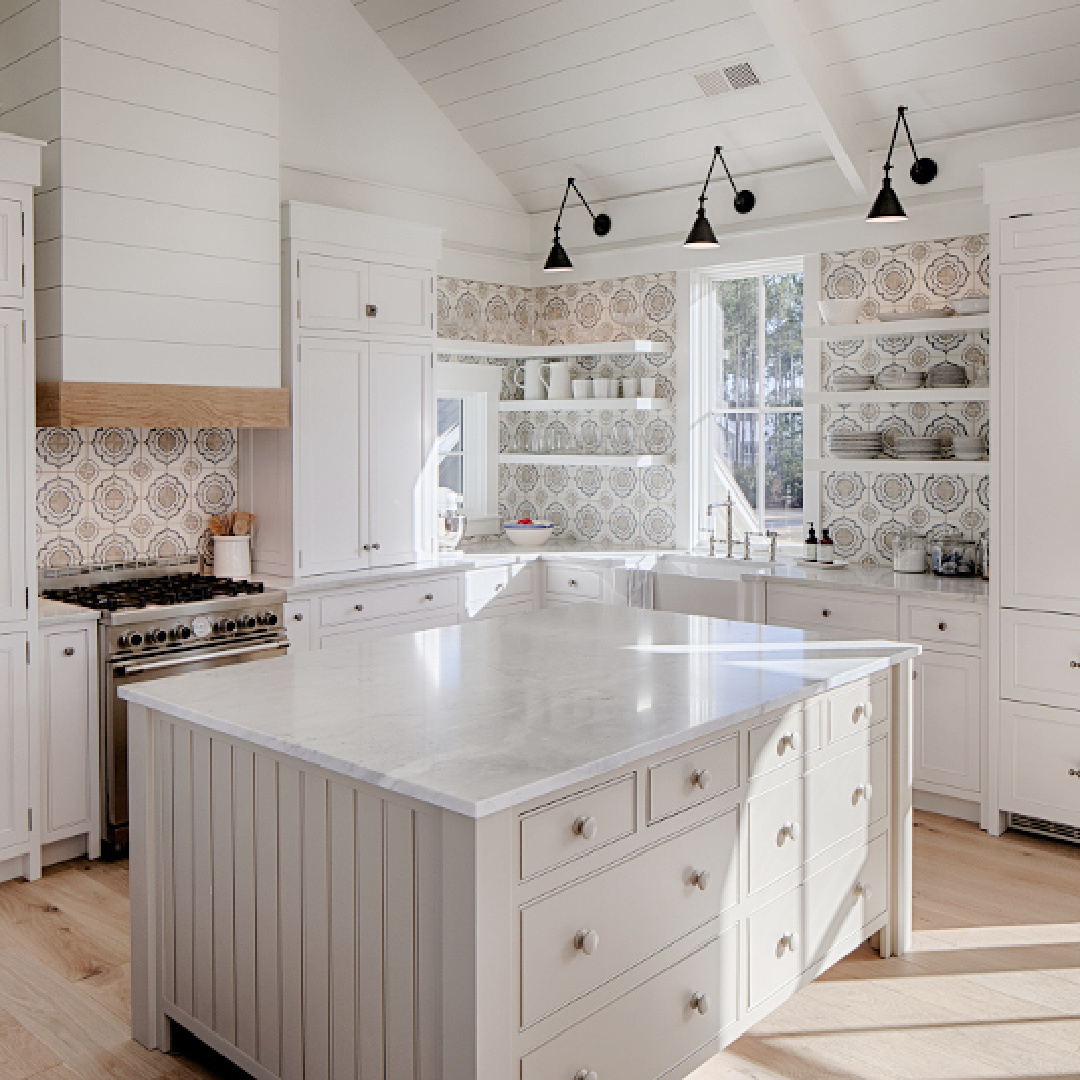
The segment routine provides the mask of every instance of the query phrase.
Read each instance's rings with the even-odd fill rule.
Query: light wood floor
[[[865,947],[836,967],[694,1075],[693,1080],[798,1078],[802,1080],[1035,1080],[1080,1076],[1080,848],[1010,834],[996,841],[969,824],[920,813],[915,831],[915,952],[903,960],[883,961]],[[193,1047],[170,1057],[146,1051],[129,1039],[127,865],[79,862],[48,871],[40,882],[0,885],[0,1080],[223,1080],[235,1080],[243,1074]]]

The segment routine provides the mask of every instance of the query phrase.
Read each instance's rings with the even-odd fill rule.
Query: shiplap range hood
[[[6,81],[10,92],[26,100],[5,101],[6,116],[18,134],[45,139],[44,180],[36,200],[37,379],[40,423],[82,424],[275,426],[288,422],[287,391],[281,390],[279,248],[278,12],[276,2],[233,0],[191,6],[181,21],[165,20],[145,5],[114,5],[75,0],[37,0],[5,23],[6,48],[22,75]]]

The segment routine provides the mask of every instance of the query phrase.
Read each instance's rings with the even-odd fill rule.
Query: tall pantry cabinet
[[[992,701],[991,780],[996,786],[996,832],[1010,823],[1056,833],[1062,824],[1080,830],[1080,564],[1075,553],[1080,530],[1080,468],[1077,464],[1077,411],[1080,406],[1080,351],[1077,346],[1077,313],[1080,309],[1080,150],[990,164],[985,169],[986,196],[991,208],[994,377],[992,407],[993,536],[991,610]]]
[[[36,591],[33,542],[34,334],[33,189],[41,183],[41,143],[0,133],[0,881],[18,876],[37,877],[40,873],[39,825],[32,812],[39,794],[36,765],[39,758],[36,724],[31,723],[36,696],[30,674],[36,643]]]
[[[291,389],[292,425],[288,431],[259,430],[250,433],[251,500],[259,521],[253,563],[259,572],[293,578],[403,565],[432,552],[435,491],[433,369],[435,358],[435,281],[442,231],[355,212],[292,202],[283,206],[283,384]]]

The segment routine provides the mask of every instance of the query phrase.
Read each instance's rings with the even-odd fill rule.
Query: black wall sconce
[[[906,118],[907,108],[900,105],[884,170],[884,176],[881,189],[867,216],[868,221],[887,223],[906,220],[907,216],[891,184],[890,173],[892,166],[892,157],[901,124],[903,125],[915,161],[910,170],[910,175],[913,182],[921,186],[931,183],[938,174],[937,162],[929,158],[920,158],[916,150]]]
[[[704,248],[720,246],[705,213],[705,205],[709,184],[711,180],[717,159],[720,160],[734,193],[734,207],[737,213],[746,214],[752,211],[756,203],[756,197],[748,190],[739,190],[736,185],[723,157],[721,146],[716,146],[706,179],[699,200],[699,206],[696,218],[683,246],[690,248]]]
[[[560,240],[560,224],[571,188],[575,191],[592,218],[594,234],[601,237],[609,233],[612,225],[611,218],[606,213],[594,214],[575,182],[574,178],[568,178],[566,187],[555,226],[553,245],[543,269],[549,272],[569,271],[574,267]]]

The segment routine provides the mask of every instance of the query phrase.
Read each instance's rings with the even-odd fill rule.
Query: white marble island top
[[[366,642],[354,648],[308,653],[137,684],[119,691],[129,701],[469,817],[484,817],[885,669],[919,654],[919,647],[885,642],[828,641],[805,631],[587,604]]]

